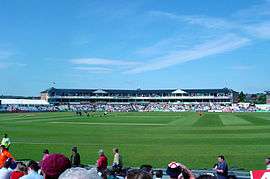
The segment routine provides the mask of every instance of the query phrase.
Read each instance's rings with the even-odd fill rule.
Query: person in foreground
[[[170,164],[169,162],[166,172],[166,174],[170,176],[170,179],[195,179],[195,177],[192,173],[191,170],[190,170],[184,165],[180,163],[175,162],[171,162]]]
[[[2,168],[0,170],[0,179],[9,179],[10,178],[11,170],[10,172],[9,168],[11,165],[11,160],[7,160],[4,164]]]
[[[152,179],[152,175],[150,173],[140,169],[132,169],[128,171],[126,176],[125,179]]]
[[[214,170],[215,170],[217,174],[217,178],[220,179],[227,179],[228,177],[228,166],[224,156],[223,155],[219,155],[221,156],[218,156],[218,162],[214,168]]]
[[[28,174],[21,177],[20,179],[44,179],[42,178],[44,177],[39,174],[38,173],[39,168],[38,163],[32,160],[30,161],[29,162],[27,166],[28,170]]]
[[[97,161],[97,171],[101,173],[102,173],[107,169],[108,161],[107,157],[105,155],[103,150],[99,150],[99,157]]]
[[[67,169],[71,167],[71,164],[69,159],[63,155],[61,154],[51,154],[42,162],[41,166],[41,170],[43,174],[44,178],[45,179],[58,179],[59,176]]]
[[[18,179],[23,176],[27,174],[27,168],[25,164],[21,162],[17,162],[17,165],[14,171],[11,173],[10,178],[11,179]]]
[[[93,178],[90,171],[85,169],[86,168],[74,167],[76,168],[72,168],[68,169],[59,176],[59,179],[88,179]],[[96,178],[98,178],[98,175],[96,175]]]
[[[4,164],[7,160],[9,158],[13,158],[13,160],[15,160],[12,155],[4,145],[1,145],[0,148],[0,168],[2,168]]]
[[[79,155],[78,150],[76,146],[74,146],[71,150],[72,153],[70,159],[72,168],[73,167],[79,167],[80,165],[80,153]]]
[[[114,157],[112,167],[115,172],[120,173],[121,170],[123,166],[122,158],[119,152],[119,149],[118,148],[114,148],[113,151]]]
[[[270,170],[270,158],[266,158],[265,161],[266,166],[266,170]]]

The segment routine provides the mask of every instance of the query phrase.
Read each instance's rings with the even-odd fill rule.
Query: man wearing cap
[[[1,145],[4,145],[5,147],[5,148],[9,149],[10,145],[11,144],[10,139],[7,134],[4,134],[4,137],[2,138]]]
[[[218,163],[214,169],[215,170],[217,174],[217,178],[220,179],[227,179],[228,177],[228,166],[224,156],[223,155],[219,155],[221,156],[218,156]]]
[[[99,150],[99,157],[97,161],[97,168],[98,172],[102,172],[101,173],[105,171],[107,169],[108,161],[106,156],[105,155],[103,150]]]

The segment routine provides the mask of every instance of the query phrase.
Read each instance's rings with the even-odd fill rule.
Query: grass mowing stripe
[[[259,115],[261,116],[257,116],[258,118],[266,120],[270,120],[270,117],[268,116],[263,116]]]
[[[256,117],[252,115],[253,116],[250,116],[246,114],[238,114],[235,116],[242,118],[247,121],[248,121],[253,124],[256,125],[264,125],[262,126],[266,125],[270,125],[270,120],[267,120],[262,118]]]
[[[196,113],[191,113],[188,115],[183,115],[179,116],[179,118],[175,120],[171,121],[173,122],[168,123],[169,125],[182,126],[191,126],[199,119],[199,115]]]
[[[250,125],[252,124],[248,121],[244,119],[234,115],[230,115],[224,114],[223,115],[219,115],[219,116],[222,121],[224,125]]]
[[[99,123],[83,122],[49,122],[47,123],[58,124],[71,124],[75,125],[73,124],[77,125],[75,124],[84,125],[107,125],[112,126],[116,125],[116,126],[120,125],[124,126],[122,125],[127,126],[163,126],[168,124],[163,124],[147,123]]]
[[[219,119],[219,114],[217,113],[204,113],[194,124],[193,126],[203,126],[214,127],[223,126],[223,124],[220,118]]]
[[[77,116],[54,116],[50,117],[42,117],[26,118],[21,118],[9,120],[8,119],[4,120],[0,120],[0,122],[4,121],[3,122],[9,121],[7,122],[16,122],[20,123],[27,122],[35,122],[46,121],[50,121],[64,119],[66,120],[69,119],[68,117],[70,117],[70,119],[74,120],[75,119],[79,119],[79,117]]]
[[[15,114],[24,121],[30,122],[18,122],[19,120],[1,123],[1,133],[8,133],[12,141],[11,151],[15,158],[28,158],[40,161],[42,149],[47,148],[53,153],[63,153],[69,156],[71,146],[78,145],[82,159],[85,164],[95,163],[97,158],[97,151],[101,148],[105,150],[111,163],[113,156],[111,150],[115,147],[119,147],[124,158],[125,166],[139,166],[143,163],[149,163],[156,167],[165,167],[169,161],[180,161],[186,164],[191,168],[211,167],[216,160],[216,156],[221,153],[225,155],[230,165],[237,165],[242,168],[248,169],[258,169],[264,167],[262,159],[269,154],[270,124],[260,125],[255,125],[251,121],[249,125],[224,125],[222,119],[219,115],[236,116],[244,120],[243,116],[247,116],[250,118],[270,117],[270,114],[252,113],[204,113],[202,117],[195,113],[172,113],[174,112],[162,113],[157,112],[149,113],[110,113],[105,117],[93,117],[87,118],[85,115],[77,118],[74,113],[65,112],[63,113],[39,113]],[[76,122],[91,123],[103,123],[99,125],[77,125]],[[71,122],[76,124],[66,124],[48,123],[51,122]],[[135,126],[131,123],[148,124]],[[127,123],[130,125],[119,125],[119,123]],[[9,118],[3,117],[0,115],[0,120]],[[150,124],[164,124],[162,125],[154,126]],[[143,117],[145,116],[154,116],[152,117]]]

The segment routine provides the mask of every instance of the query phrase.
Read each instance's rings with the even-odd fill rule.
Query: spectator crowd
[[[238,103],[232,104],[208,103],[196,103],[192,104],[172,103],[116,103],[103,103],[105,104],[97,103],[91,104],[84,104],[62,105],[4,105],[0,105],[0,112],[44,112],[67,111],[77,111],[92,112],[96,111],[119,112],[152,112],[156,111],[163,112],[254,112],[261,111],[270,112],[270,105],[263,108],[259,106],[250,104],[244,104]]]

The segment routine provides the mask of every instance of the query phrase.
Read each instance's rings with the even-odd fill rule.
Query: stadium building
[[[57,105],[64,104],[76,104],[99,103],[139,103],[162,102],[180,103],[187,104],[210,103],[231,104],[236,102],[238,96],[237,92],[231,89],[226,88],[218,89],[172,89],[150,90],[144,90],[140,89],[134,90],[107,89],[63,89],[51,88],[41,92],[41,100],[45,100],[51,104]]]
[[[266,104],[270,104],[270,91],[266,91]]]

